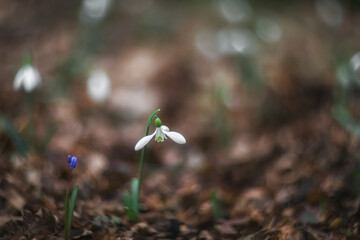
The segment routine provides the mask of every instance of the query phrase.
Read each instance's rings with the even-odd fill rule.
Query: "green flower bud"
[[[32,57],[30,53],[26,53],[23,58],[23,66],[27,65],[31,65],[32,63]]]
[[[157,127],[161,127],[162,125],[162,123],[160,119],[158,118],[156,118],[155,121],[155,126]]]

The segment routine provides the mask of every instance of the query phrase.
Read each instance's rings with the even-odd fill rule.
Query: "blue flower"
[[[74,156],[68,155],[67,160],[71,169],[75,168],[77,164],[77,158]]]

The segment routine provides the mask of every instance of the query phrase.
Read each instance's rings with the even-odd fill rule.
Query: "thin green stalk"
[[[142,150],[141,152],[140,163],[138,175],[138,180],[139,182],[137,192],[140,193],[141,186],[142,180],[142,176],[144,161],[145,157],[146,145]]]
[[[69,190],[66,190],[65,200],[64,213],[64,218],[65,230],[64,232],[65,236],[65,240],[68,240],[70,238],[68,228],[69,230],[69,221],[68,223],[69,215]]]
[[[65,204],[64,208],[65,214],[64,212],[65,231],[64,236],[65,234],[65,240],[70,240],[71,233],[71,229],[73,212],[75,208],[75,204],[78,192],[78,185],[73,188],[71,193],[71,197],[70,198],[71,181],[72,167],[69,165],[68,172],[68,187],[66,191],[65,200]]]
[[[71,194],[71,198],[69,195],[69,190],[66,191],[65,202],[65,207],[64,211],[65,211],[64,217],[65,227],[65,240],[69,240],[71,235],[71,232],[72,218],[75,207],[75,204],[78,192],[78,185],[74,187]]]
[[[214,188],[211,192],[211,205],[212,207],[214,220],[217,221],[221,216],[221,209],[220,202],[218,194],[218,191],[215,189]]]
[[[28,143],[31,150],[33,150],[34,144],[34,126],[33,115],[34,97],[33,92],[32,92],[27,93],[26,91],[25,96],[26,102],[27,120],[28,121],[27,126],[26,132],[27,136]]]
[[[69,207],[68,220],[68,233],[67,233],[70,239],[71,232],[72,218],[75,207],[75,204],[78,192],[78,185],[73,188],[72,193],[70,199]]]
[[[141,154],[139,170],[138,175],[138,183],[137,194],[137,198],[136,200],[138,204],[139,202],[139,197],[141,188],[142,178],[143,166],[144,166],[146,146],[142,149],[142,150]],[[157,109],[151,114],[148,120],[147,127],[145,132],[145,136],[147,136],[148,135],[150,126],[153,120],[156,116],[156,115],[160,110],[161,109]]]

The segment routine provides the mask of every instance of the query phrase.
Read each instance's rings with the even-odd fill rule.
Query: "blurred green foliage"
[[[237,71],[239,75],[239,82],[250,90],[253,91],[257,91],[264,87],[265,82],[263,78],[260,70],[256,60],[252,57],[246,56],[240,56],[235,59],[235,64]]]
[[[21,156],[26,157],[27,157],[29,149],[25,141],[20,133],[9,118],[3,115],[4,116],[0,116],[0,124],[5,133],[7,134],[17,151]]]
[[[350,110],[351,107],[359,96],[358,95],[360,88],[356,75],[355,71],[351,68],[347,62],[338,64],[336,72],[336,81],[334,92],[335,97],[334,102],[333,109],[332,113],[334,118],[338,121],[338,123],[355,136],[360,139],[360,120],[354,116]]]
[[[132,221],[138,221],[139,209],[139,182],[137,178],[133,178],[131,182],[131,193],[128,191],[124,191],[123,194],[123,202],[128,218]]]
[[[228,146],[232,139],[233,135],[233,127],[231,126],[229,114],[229,110],[226,105],[226,101],[228,101],[229,94],[229,90],[224,87],[225,86],[220,85],[216,85],[215,88],[215,117],[214,115],[215,127],[217,136],[218,144],[223,147]]]
[[[214,188],[211,192],[211,205],[213,213],[214,220],[217,221],[221,216],[221,210],[220,201],[218,193],[219,192],[215,189]]]
[[[65,200],[65,205],[64,210],[65,214],[64,218],[65,226],[65,239],[68,240],[70,239],[72,222],[72,218],[75,207],[76,200],[78,193],[78,186],[75,186],[72,191],[72,193],[70,199],[69,198],[69,190],[66,191]]]

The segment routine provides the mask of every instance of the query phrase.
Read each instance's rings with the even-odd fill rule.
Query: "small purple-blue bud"
[[[74,155],[71,159],[70,164],[70,168],[72,168],[72,169],[76,167],[77,163],[77,159]]]
[[[72,157],[71,155],[68,155],[67,160],[70,165]]]

